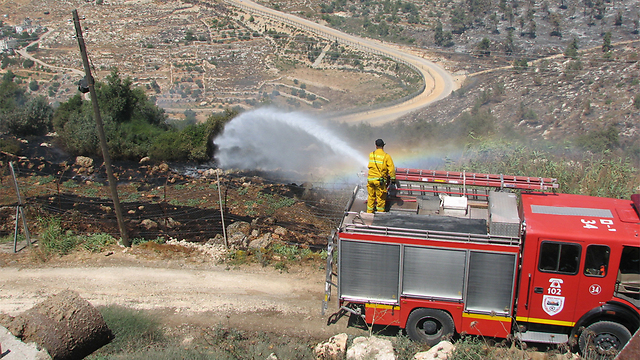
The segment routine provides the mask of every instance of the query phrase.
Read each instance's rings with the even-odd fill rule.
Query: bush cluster
[[[168,125],[164,110],[155,105],[153,99],[148,98],[142,88],[133,88],[131,78],[122,79],[115,68],[104,82],[96,82],[95,87],[104,128],[111,157],[115,160],[137,160],[148,155],[158,161],[184,161],[205,162],[210,160],[213,155],[212,140],[238,112],[231,111],[213,115],[203,124],[191,123],[181,129]],[[72,155],[101,156],[101,150],[97,133],[93,105],[78,93],[54,110],[43,96],[32,97],[14,80],[15,75],[9,70],[3,77],[0,86],[0,130],[16,136],[43,135],[51,131],[57,132],[59,145]],[[19,151],[11,147],[11,143],[3,143],[2,147],[8,150]],[[37,82],[31,82],[29,86],[33,92],[38,88]]]

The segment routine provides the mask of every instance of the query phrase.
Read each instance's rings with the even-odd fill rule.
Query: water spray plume
[[[368,159],[327,128],[308,115],[298,112],[287,112],[270,108],[261,108],[240,114],[226,125],[223,133],[213,141],[217,147],[216,159],[221,168],[232,169],[293,172],[301,175],[310,174],[320,177],[330,176],[349,168],[351,173],[356,173],[366,166]]]

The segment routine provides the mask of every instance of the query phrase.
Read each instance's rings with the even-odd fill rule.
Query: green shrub
[[[56,178],[52,175],[47,175],[49,176],[44,177],[39,180],[39,182],[41,185],[53,182],[55,179]]]
[[[296,260],[300,256],[300,252],[298,247],[294,245],[288,245],[280,243],[275,243],[271,245],[270,250],[274,253],[283,256],[290,261]]]
[[[83,241],[82,246],[87,250],[91,252],[100,252],[104,250],[108,245],[115,244],[116,242],[115,238],[109,234],[103,233],[99,233],[95,234],[91,234],[86,236],[82,239]]]
[[[40,96],[30,99],[21,107],[6,115],[6,126],[10,133],[20,136],[33,135],[43,135],[50,130],[52,125],[53,111],[45,97]]]
[[[396,353],[398,360],[409,360],[413,359],[416,353],[428,350],[428,346],[411,340],[407,335],[403,335],[402,331],[399,331],[395,338],[392,340],[394,349]]]
[[[593,130],[577,138],[576,143],[581,148],[597,153],[601,153],[607,150],[611,150],[615,148],[619,145],[618,140],[618,128],[614,125],[610,125],[603,129],[599,129]]]
[[[149,240],[150,239],[141,238],[137,237],[130,240],[132,246],[135,245],[140,245],[149,242],[154,242],[158,244],[165,244],[167,240],[163,237],[159,236],[157,238]]]
[[[463,338],[456,342],[455,348],[452,352],[447,358],[449,360],[482,360],[494,358],[491,355],[491,350],[488,345],[482,343],[479,339],[475,337],[470,337],[468,336]]]
[[[62,185],[63,187],[68,188],[78,188],[80,185],[74,181],[72,180],[68,180],[62,183]]]
[[[136,159],[148,155],[152,142],[156,140],[160,134],[168,130],[164,110],[156,106],[153,101],[148,98],[142,88],[133,88],[131,78],[121,79],[117,71],[113,70],[104,82],[96,82],[95,86],[100,104],[105,133],[109,147],[111,156],[115,159]],[[72,154],[89,156],[102,154],[98,142],[92,104],[76,95],[58,107],[53,116],[53,128],[58,133],[60,140]]]
[[[0,150],[9,153],[16,155],[20,155],[21,151],[21,149],[20,142],[16,139],[10,138],[6,138],[8,139],[0,139]]]
[[[46,257],[47,256],[52,254],[65,255],[71,252],[81,241],[81,239],[70,231],[66,231],[62,228],[61,219],[57,217],[38,218],[39,225],[42,229],[39,239],[40,248]]]

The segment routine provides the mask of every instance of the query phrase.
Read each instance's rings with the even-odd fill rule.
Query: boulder
[[[261,236],[250,241],[248,247],[251,249],[263,249],[268,247],[272,242],[273,241],[272,236],[270,233],[268,233]]]
[[[158,166],[158,170],[161,172],[165,172],[169,171],[170,168],[168,164],[164,163],[162,163]]]
[[[227,227],[227,236],[230,247],[239,248],[243,248],[247,246],[248,237],[251,233],[251,225],[247,222],[242,221],[238,221],[231,224]]]
[[[373,337],[359,337],[354,340],[352,346],[347,351],[347,360],[396,360],[396,358],[391,341],[371,336]]]
[[[413,360],[443,360],[448,358],[448,357],[454,349],[454,345],[448,341],[442,341],[436,345],[432,347],[426,352],[420,352],[415,354]]]
[[[346,333],[341,333],[330,338],[327,342],[318,344],[314,349],[314,353],[317,360],[339,360],[343,359],[346,351],[347,341],[348,337]]]
[[[165,222],[165,226],[168,228],[173,228],[177,226],[179,226],[182,224],[178,221],[177,221],[170,217],[168,217]]]
[[[158,224],[154,221],[149,219],[146,219],[142,220],[141,225],[142,226],[146,229],[149,230],[157,229],[158,228]]]
[[[88,157],[82,156],[77,156],[74,164],[84,168],[88,168],[92,166],[93,164],[93,159]]]
[[[223,175],[223,171],[220,169],[206,169],[202,174],[203,177],[208,178],[212,178],[217,176],[215,175]]]
[[[61,360],[82,359],[112,340],[114,336],[108,327],[99,311],[88,302],[80,297],[77,292],[66,290],[58,294],[51,296],[27,311],[14,317],[6,316],[0,317],[1,326],[5,327],[15,336],[25,342],[34,342],[46,350],[53,360]]]

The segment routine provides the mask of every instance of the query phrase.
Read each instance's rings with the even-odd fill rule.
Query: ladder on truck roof
[[[396,168],[396,180],[401,180],[415,182],[437,183],[470,186],[477,186],[531,190],[541,190],[558,189],[557,179],[553,178],[532,177],[497,174],[491,174],[460,172],[437,170],[427,170],[403,168]]]

